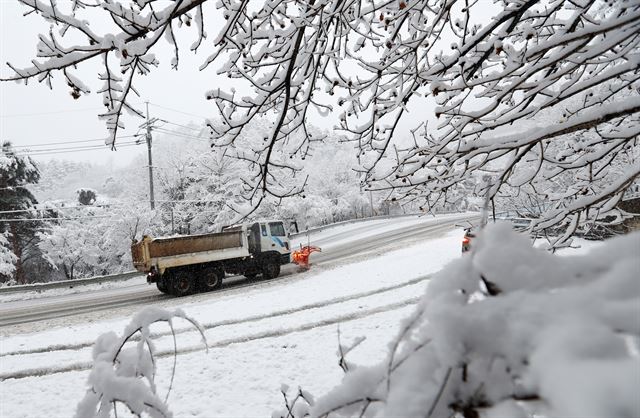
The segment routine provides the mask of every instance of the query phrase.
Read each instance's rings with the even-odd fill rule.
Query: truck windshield
[[[283,224],[281,222],[277,222],[275,223],[269,223],[269,225],[270,231],[272,236],[286,236],[286,235]]]

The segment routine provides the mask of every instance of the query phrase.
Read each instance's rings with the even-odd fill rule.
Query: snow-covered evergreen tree
[[[41,224],[37,219],[37,214],[33,207],[37,202],[28,187],[39,181],[40,174],[30,157],[19,156],[14,151],[10,142],[4,142],[1,147],[0,156],[0,218],[4,218],[0,223],[0,232],[9,243],[8,247],[10,252],[7,252],[9,258],[14,260],[14,268],[13,272],[16,283],[25,284],[29,279],[25,270],[25,263],[33,261],[39,257],[37,245],[37,231]],[[0,274],[0,278],[5,280],[9,277]]]
[[[0,283],[4,283],[12,280],[14,276],[15,270],[15,264],[17,259],[11,250],[10,242],[8,238],[9,232],[5,231],[0,233]]]

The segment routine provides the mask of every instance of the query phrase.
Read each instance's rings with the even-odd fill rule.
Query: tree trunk
[[[65,263],[62,263],[63,271],[65,275],[65,278],[68,280],[72,279],[72,273],[73,275],[72,269],[73,271],[73,266],[71,266],[71,271],[69,271],[69,269]]]
[[[13,249],[13,252],[16,257],[15,269],[15,279],[18,284],[27,284],[27,280],[24,273],[22,257],[22,249],[19,241],[17,228],[15,227],[15,223],[11,223],[10,226],[11,237],[11,241]]]

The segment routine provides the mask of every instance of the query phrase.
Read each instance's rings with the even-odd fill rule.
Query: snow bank
[[[488,226],[477,242],[474,252],[452,263],[431,281],[426,294],[412,316],[403,322],[396,340],[390,344],[387,360],[373,367],[350,369],[341,384],[312,403],[310,411],[313,416],[355,416],[451,416],[456,412],[469,416],[527,416],[532,413],[561,417],[635,417],[640,416],[640,401],[636,391],[640,384],[640,360],[637,355],[640,338],[640,283],[638,279],[640,246],[640,233],[614,239],[591,251],[588,256],[558,256],[533,248],[527,238],[514,233],[509,225],[498,224]],[[289,413],[286,409],[273,414],[277,416]]]

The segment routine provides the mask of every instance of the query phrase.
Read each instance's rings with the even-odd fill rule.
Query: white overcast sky
[[[34,150],[103,144],[98,140],[108,136],[104,122],[98,119],[97,114],[103,110],[101,96],[94,93],[84,95],[78,100],[72,99],[62,77],[58,77],[53,90],[33,80],[27,86],[13,82],[0,82],[0,141],[10,140],[16,146],[86,140],[96,141],[78,144],[62,144],[30,148]],[[220,78],[215,75],[215,68],[211,67],[204,72],[196,70],[206,57],[204,52],[195,57],[187,48],[195,39],[195,30],[188,33],[182,31],[184,40],[179,71],[171,70],[169,66],[171,49],[167,46],[158,56],[162,64],[152,72],[151,76],[138,78],[137,87],[142,97],[137,100],[143,110],[145,101],[151,102],[150,115],[180,124],[204,122],[204,117],[215,117],[213,103],[205,100],[204,92],[218,86]],[[14,75],[5,62],[9,62],[19,68],[27,67],[35,54],[38,34],[48,32],[49,26],[38,16],[22,17],[26,8],[14,0],[0,0],[0,76],[5,77]],[[145,152],[145,146],[124,147],[114,152],[106,148],[94,151],[70,152],[63,150],[58,154],[51,154],[34,157],[37,162],[53,158],[102,163],[113,162],[116,166],[128,162],[137,154]],[[80,68],[77,74],[95,92],[101,85],[96,76],[101,69],[90,63]],[[126,129],[118,135],[133,135],[144,120],[130,117],[125,120]],[[211,40],[217,33],[217,28],[209,26],[208,30]],[[212,9],[207,24],[212,25],[211,17],[217,13]]]
[[[97,116],[103,109],[101,95],[93,93],[102,86],[97,76],[102,69],[99,62],[82,64],[75,74],[92,89],[92,93],[74,101],[61,76],[56,77],[53,91],[33,79],[28,86],[11,82],[0,82],[0,141],[9,140],[18,148],[28,145],[45,145],[31,147],[31,150],[59,150],[61,153],[35,156],[36,162],[52,158],[101,163],[111,163],[117,166],[130,162],[135,156],[145,152],[144,145],[122,148],[114,152],[105,147],[99,150],[78,152],[68,152],[59,148],[81,145],[99,145],[107,135],[105,124]],[[230,86],[228,78],[214,74],[221,64],[216,62],[200,73],[198,68],[212,51],[211,45],[223,21],[215,7],[215,1],[205,3],[205,29],[209,37],[197,56],[190,52],[189,47],[197,37],[195,27],[178,29],[176,35],[181,48],[179,71],[171,70],[169,65],[173,51],[163,38],[153,51],[160,62],[160,67],[153,69],[149,76],[137,78],[134,84],[142,97],[132,100],[144,111],[144,101],[150,101],[150,115],[179,124],[202,123],[205,118],[216,116],[215,104],[205,99],[205,92],[220,87],[224,89],[235,87],[241,92],[241,86]],[[14,75],[5,62],[9,62],[18,68],[28,67],[35,54],[38,34],[49,32],[49,24],[36,15],[22,16],[27,9],[15,0],[0,0],[0,76],[7,77]],[[410,118],[397,134],[409,136],[408,129],[428,117],[434,127],[433,108],[434,104],[430,99],[410,103]],[[126,128],[119,135],[134,135],[145,120],[129,117],[125,121]],[[335,122],[333,117],[326,119],[316,116],[311,120],[322,129],[331,129]],[[94,31],[105,34],[108,30],[108,23],[95,20],[91,22]],[[486,7],[485,16],[477,16],[482,20],[488,20],[493,12],[492,7]],[[80,144],[49,144],[82,140],[94,141]],[[59,0],[58,4],[63,5],[70,0]]]

